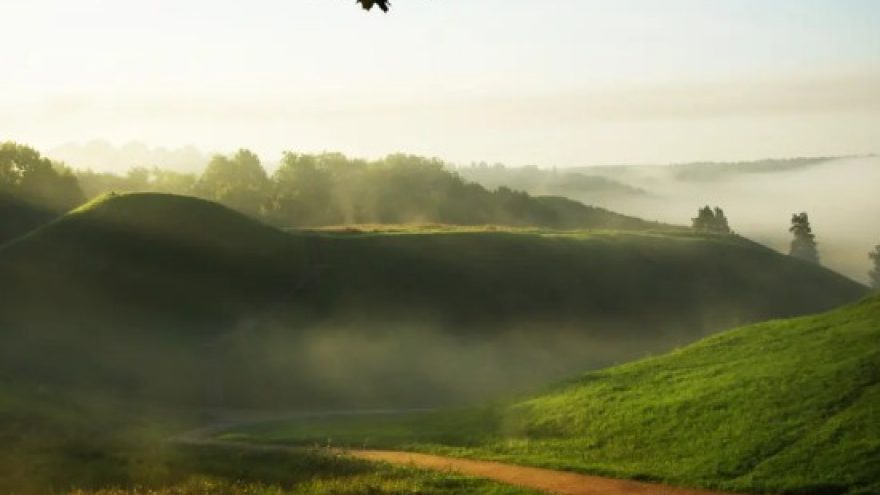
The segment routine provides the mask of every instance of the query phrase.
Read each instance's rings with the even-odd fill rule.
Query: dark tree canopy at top
[[[388,12],[390,7],[390,0],[357,0],[365,10],[371,10],[373,6],[378,6],[383,12]]]

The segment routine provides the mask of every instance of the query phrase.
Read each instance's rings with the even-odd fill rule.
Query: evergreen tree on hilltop
[[[789,230],[794,236],[790,246],[790,255],[797,258],[810,262],[819,264],[819,256],[815,236],[812,231],[808,215],[805,211],[801,213],[792,215],[791,226]]]
[[[871,286],[876,290],[880,290],[880,245],[877,245],[873,251],[869,253],[869,257],[873,262],[873,269],[869,272],[870,282]]]
[[[715,222],[715,216],[711,207],[707,205],[700,209],[697,217],[692,219],[692,229],[699,231],[709,231],[711,227]]]
[[[731,230],[726,216],[722,209],[718,207],[714,207],[714,220],[710,230],[717,233],[730,234]]]
[[[692,228],[697,231],[714,233],[727,234],[731,233],[728,221],[722,209],[716,206],[714,209],[707,205],[700,209],[697,217],[692,219]]]

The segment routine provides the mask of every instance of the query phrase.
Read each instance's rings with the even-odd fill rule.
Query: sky
[[[480,161],[563,167],[602,164],[729,160],[880,152],[880,0],[395,0],[390,14],[361,11],[352,0],[29,0],[0,0],[3,24],[0,34],[0,140],[14,140],[44,149],[101,139],[119,146],[132,141],[171,148],[192,145],[204,151],[228,152],[246,146],[273,160],[285,150],[312,152],[332,150],[371,159],[396,151],[436,156],[461,164]]]

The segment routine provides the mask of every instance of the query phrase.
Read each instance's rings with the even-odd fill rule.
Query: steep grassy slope
[[[173,394],[177,397],[248,400],[283,401],[308,386],[315,401],[361,394],[360,399],[438,402],[470,386],[470,399],[516,386],[530,386],[554,376],[663,349],[739,323],[830,308],[864,295],[865,288],[825,269],[796,261],[738,237],[697,236],[686,232],[500,231],[489,229],[352,233],[280,232],[210,202],[168,195],[137,194],[102,198],[0,249],[0,324],[4,364],[31,377],[85,383],[103,383],[111,376],[115,387],[133,394]],[[367,383],[352,388],[354,379]]]
[[[381,421],[366,419],[254,426],[243,431],[244,435],[263,440],[305,442],[320,438],[359,446],[368,439],[372,446],[426,450],[630,477],[666,480],[670,482],[748,491],[815,494],[879,493],[880,483],[880,296],[820,315],[767,322],[726,332],[669,354],[583,375],[538,396],[482,411],[418,416]]]

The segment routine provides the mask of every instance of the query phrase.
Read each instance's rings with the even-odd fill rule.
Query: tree
[[[239,211],[254,216],[261,216],[270,183],[257,155],[243,148],[231,157],[217,155],[211,160],[194,188],[197,195],[209,199],[214,200]]]
[[[714,209],[707,205],[700,209],[697,217],[692,219],[692,228],[697,231],[724,234],[732,233],[728,221],[722,209],[716,206]]]
[[[880,290],[880,245],[877,245],[873,251],[869,253],[869,257],[873,262],[873,269],[869,273],[870,280],[871,286],[875,289]]]
[[[340,215],[336,213],[331,200],[332,178],[326,168],[319,167],[321,157],[290,152],[285,152],[281,163],[272,178],[274,188],[269,212],[271,218],[275,223],[286,226],[301,226],[340,223]]]
[[[812,231],[807,212],[792,215],[791,226],[789,230],[794,236],[790,246],[790,255],[797,258],[813,263],[819,264],[819,258],[815,236]]]
[[[713,210],[707,205],[700,209],[697,217],[692,219],[692,226],[694,230],[701,231],[708,231],[715,221]]]
[[[390,0],[357,0],[365,10],[371,10],[373,6],[377,6],[384,12],[388,12],[390,7]]]
[[[81,204],[85,199],[77,180],[70,169],[41,156],[39,152],[29,147],[10,142],[0,144],[0,194],[57,212],[67,211]]]
[[[726,216],[722,209],[718,207],[714,207],[714,221],[711,228],[712,232],[727,234],[732,233]]]

